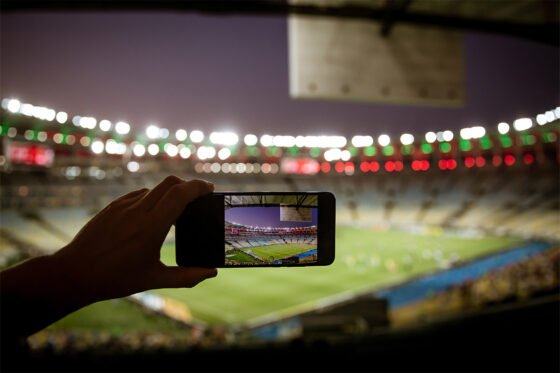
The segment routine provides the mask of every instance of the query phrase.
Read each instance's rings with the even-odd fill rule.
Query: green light
[[[421,151],[425,154],[431,154],[433,150],[432,147],[432,145],[428,143],[423,143],[421,147]]]
[[[278,152],[278,148],[275,146],[271,146],[267,148],[267,155],[270,156],[276,156]]]
[[[402,147],[401,145],[400,151],[402,155],[410,155],[412,152],[413,147],[410,145],[403,145]]]
[[[383,154],[386,156],[390,156],[394,154],[394,147],[390,145],[389,145],[383,148]]]
[[[479,139],[479,143],[481,148],[485,150],[492,148],[493,144],[490,138],[486,137],[484,137]]]
[[[349,151],[352,157],[356,157],[358,154],[358,149],[354,147],[349,147],[347,150]]]
[[[3,136],[7,135],[8,129],[9,128],[8,125],[2,125],[0,129],[0,135]]]
[[[300,151],[298,147],[294,146],[289,148],[288,147],[288,152],[290,156],[298,156]]]
[[[364,155],[369,156],[375,156],[377,152],[376,153],[376,148],[372,146],[370,146],[365,148],[364,149]]]
[[[536,139],[535,136],[531,135],[522,135],[521,138],[522,144],[525,145],[532,145],[536,143]]]
[[[258,156],[259,152],[259,149],[255,146],[248,146],[246,149],[248,155],[252,157]]]
[[[450,143],[444,142],[440,144],[440,151],[444,153],[446,153],[450,152],[452,148]]]
[[[460,143],[460,149],[463,151],[470,151],[472,148],[471,142],[468,140],[461,140]]]
[[[321,149],[317,148],[311,148],[309,152],[309,154],[313,157],[319,157],[321,154]]]
[[[551,132],[545,132],[542,134],[543,140],[546,144],[547,143],[555,142],[557,140],[557,136],[555,133]]]
[[[511,138],[506,136],[502,136],[501,138],[500,136],[500,141],[502,145],[502,147],[507,148],[511,147],[513,144],[513,142]]]

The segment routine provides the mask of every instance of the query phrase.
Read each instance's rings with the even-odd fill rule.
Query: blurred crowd
[[[398,326],[432,318],[436,316],[484,307],[490,305],[525,299],[542,294],[558,294],[560,273],[560,247],[556,247],[544,253],[532,256],[524,260],[485,274],[478,278],[468,281],[422,300],[391,311],[390,318],[393,325]]]

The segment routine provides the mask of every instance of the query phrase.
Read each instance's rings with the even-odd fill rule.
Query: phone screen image
[[[290,265],[317,263],[318,258],[317,244],[318,238],[318,196],[314,194],[249,194],[237,195],[233,194],[224,196],[224,214],[225,264],[229,266]]]

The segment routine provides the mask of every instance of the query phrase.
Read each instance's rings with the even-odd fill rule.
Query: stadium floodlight
[[[216,154],[215,148],[210,146],[202,146],[197,149],[197,157],[201,160],[212,159]]]
[[[209,137],[211,142],[215,145],[224,145],[229,146],[236,145],[238,142],[238,135],[232,132],[212,132]]]
[[[22,103],[20,108],[19,111],[22,114],[28,116],[32,116],[33,114],[33,112],[34,106],[30,104]]]
[[[116,141],[112,139],[108,139],[106,142],[105,147],[105,152],[109,154],[116,154],[118,145]]]
[[[347,139],[343,136],[305,136],[304,141],[304,146],[308,148],[340,148],[344,147],[347,143]]]
[[[124,135],[129,133],[130,131],[130,126],[128,123],[121,121],[120,121],[116,123],[115,128],[116,132],[119,134]]]
[[[409,145],[413,144],[414,140],[414,136],[411,134],[406,133],[401,135],[400,140],[403,145]]]
[[[177,155],[179,150],[178,150],[177,146],[171,143],[166,143],[164,146],[164,150],[169,157],[174,157]]]
[[[548,123],[552,122],[557,119],[555,112],[553,110],[549,110],[551,111],[548,111],[544,114],[547,122]]]
[[[374,140],[372,136],[367,136],[355,135],[351,140],[352,145],[355,147],[367,147],[373,145]]]
[[[497,126],[499,133],[503,135],[508,133],[510,129],[510,128],[509,124],[505,122],[502,122],[497,125]]]
[[[102,131],[106,132],[110,130],[112,126],[112,123],[108,120],[104,119],[99,122],[99,127]]]
[[[389,136],[385,134],[383,134],[378,137],[378,141],[379,145],[384,146],[385,146],[389,145],[391,141]]]
[[[449,130],[447,130],[442,133],[443,142],[444,141],[448,142],[452,140],[453,140],[454,136],[453,132]]]
[[[189,158],[191,154],[191,150],[187,147],[184,147],[180,149],[179,154],[181,158],[185,159]]]
[[[139,143],[135,143],[137,144],[134,144],[132,150],[134,155],[138,157],[140,157],[144,155],[146,151],[146,149],[144,145]]]
[[[518,118],[520,119],[516,119],[513,123],[513,127],[518,131],[523,131],[528,129],[532,127],[533,125],[533,123],[531,119],[529,118]]]
[[[157,155],[159,152],[159,146],[156,144],[150,144],[147,149],[149,154],[153,156]]]
[[[62,124],[66,123],[66,122],[68,118],[68,114],[65,112],[61,111],[56,114],[56,119],[58,123]]]
[[[340,155],[340,159],[344,160],[342,161],[347,161],[351,158],[351,154],[350,151],[346,150],[343,150]]]
[[[260,141],[261,145],[267,147],[272,146],[273,144],[273,136],[265,134],[266,135],[261,136]]]
[[[127,168],[130,172],[134,172],[133,173],[138,171],[140,167],[139,163],[135,161],[131,161],[127,163]]]
[[[296,147],[300,148],[305,146],[305,137],[300,135],[295,138],[295,143]]]
[[[145,131],[148,138],[151,139],[156,139],[158,138],[160,133],[160,129],[157,125],[153,124],[151,124],[147,126]]]
[[[159,131],[159,137],[162,139],[167,139],[169,136],[169,130],[166,128],[160,128]]]
[[[548,122],[547,118],[545,114],[538,114],[536,117],[536,121],[539,125],[543,125],[548,123]]]
[[[96,154],[101,154],[103,151],[105,147],[104,143],[100,140],[94,140],[91,145],[91,150]]]
[[[178,141],[185,141],[187,138],[187,131],[183,129],[179,129],[175,132],[175,136]]]
[[[247,134],[246,136],[245,134],[244,141],[245,145],[249,146],[253,146],[257,144],[258,140],[257,136],[253,134]]]
[[[486,132],[483,126],[474,126],[472,127],[464,128],[460,130],[460,137],[465,140],[476,139],[480,138],[484,136]]]
[[[21,107],[21,103],[19,100],[15,99],[10,99],[7,104],[7,110],[13,113],[18,113]]]
[[[428,143],[433,143],[437,140],[437,136],[435,132],[430,131],[425,134],[425,138]]]
[[[553,110],[555,115],[556,119],[560,119],[560,107],[557,107]]]
[[[331,162],[337,160],[339,160],[342,156],[342,152],[340,149],[335,148],[325,151],[324,156],[324,157],[327,162]]]
[[[295,144],[295,137],[293,136],[282,136],[278,135],[273,137],[273,145],[279,147],[293,147]]]
[[[203,141],[204,137],[204,135],[202,131],[198,130],[193,130],[195,131],[191,131],[190,138],[193,143],[199,143]]]
[[[231,156],[231,152],[229,148],[222,148],[218,153],[218,158],[221,160],[225,160]]]

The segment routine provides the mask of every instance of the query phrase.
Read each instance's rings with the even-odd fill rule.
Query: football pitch
[[[312,308],[329,298],[344,294],[372,290],[404,281],[413,277],[446,268],[454,263],[511,247],[519,243],[519,239],[505,237],[467,238],[437,232],[430,234],[417,234],[400,231],[377,231],[363,228],[347,227],[338,227],[336,231],[336,259],[332,265],[324,267],[258,268],[221,268],[217,277],[203,282],[192,289],[159,289],[157,293],[180,301],[188,306],[194,318],[212,324],[241,324],[269,316],[285,316]],[[161,260],[168,265],[175,265],[175,246],[171,243],[162,247]],[[75,323],[59,323],[68,328],[73,324],[88,323],[80,319],[80,312],[87,318],[87,307],[70,316]],[[97,319],[103,320],[102,302],[97,304]],[[120,319],[107,314],[107,328],[115,327],[110,321]]]
[[[317,245],[307,244],[275,244],[273,245],[259,246],[240,249],[245,253],[250,253],[256,256],[266,262],[273,262],[273,261],[304,253],[305,252],[316,249]],[[245,257],[228,258],[228,259],[240,262],[249,262],[247,263],[257,262],[250,256],[245,254]],[[230,251],[226,252],[226,256],[230,252],[234,253],[234,249]]]

